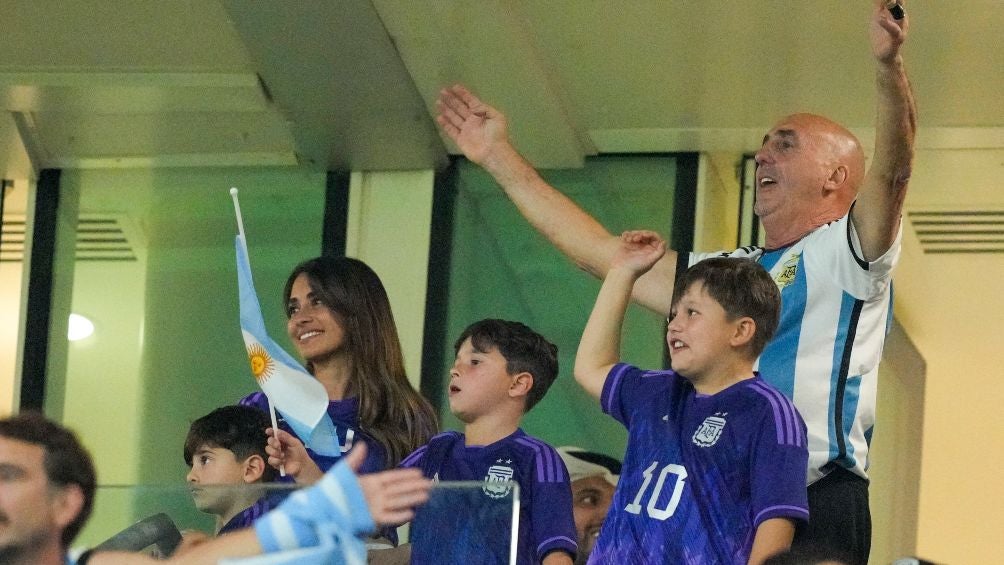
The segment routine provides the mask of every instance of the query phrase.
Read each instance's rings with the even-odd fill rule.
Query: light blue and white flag
[[[266,330],[257,295],[253,284],[246,243],[242,234],[236,237],[236,255],[239,289],[241,327],[249,358],[252,373],[272,406],[281,413],[285,420],[305,445],[317,453],[332,457],[341,456],[341,450],[334,425],[327,413],[328,397],[325,388],[290,355],[270,338]]]

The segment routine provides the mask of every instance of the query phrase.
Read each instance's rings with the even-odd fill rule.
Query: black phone
[[[887,4],[887,8],[890,12],[892,16],[895,20],[902,20],[905,15],[905,11],[902,6],[898,1],[895,1]]]

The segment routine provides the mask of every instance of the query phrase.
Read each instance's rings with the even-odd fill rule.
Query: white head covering
[[[605,466],[588,460],[592,456],[599,455],[574,446],[563,446],[556,449],[568,470],[571,482],[594,476],[600,476],[607,480],[611,485],[616,485],[619,477],[613,473],[611,468]],[[582,455],[588,456],[584,459]],[[607,458],[613,460],[606,456],[601,456]]]

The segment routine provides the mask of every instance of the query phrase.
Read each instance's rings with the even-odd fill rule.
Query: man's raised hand
[[[903,18],[899,20],[894,19],[892,14],[887,7],[888,0],[875,0],[875,5],[869,30],[872,52],[878,62],[886,64],[892,63],[899,54],[900,48],[906,39],[909,25],[909,15],[905,14]],[[905,8],[904,0],[898,0],[899,4]]]
[[[455,85],[441,90],[436,105],[438,113],[436,120],[444,132],[458,147],[468,159],[478,164],[483,164],[494,148],[508,143],[507,124],[505,116],[492,107],[483,102],[461,85]]]

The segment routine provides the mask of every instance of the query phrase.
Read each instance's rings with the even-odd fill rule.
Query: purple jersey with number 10
[[[791,402],[757,375],[710,396],[698,394],[688,380],[671,371],[646,371],[620,363],[608,374],[601,396],[601,408],[628,428],[628,444],[614,500],[590,558],[590,563],[673,563],[690,564],[747,563],[758,524],[770,518],[808,519],[805,479],[808,454],[805,425]]]

